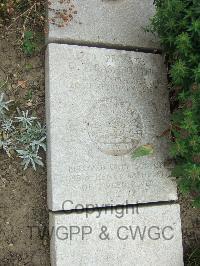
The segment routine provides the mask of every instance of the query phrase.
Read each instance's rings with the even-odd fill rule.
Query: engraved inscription
[[[120,171],[124,172],[126,171],[130,171],[129,166],[125,164],[107,164],[103,165],[99,164],[89,165],[85,164],[83,165],[72,165],[68,167],[68,172],[71,173],[77,173],[77,172],[81,173],[86,172],[86,173],[90,172],[94,172],[99,171],[99,172],[106,171]]]

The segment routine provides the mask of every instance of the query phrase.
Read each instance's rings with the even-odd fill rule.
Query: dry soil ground
[[[31,266],[50,265],[49,258],[48,220],[48,212],[46,202],[46,168],[39,168],[36,172],[31,169],[24,171],[18,160],[9,158],[0,150],[0,266],[24,265]],[[25,56],[21,51],[18,44],[18,38],[14,32],[10,31],[9,36],[1,32],[0,47],[0,88],[7,79],[7,84],[2,88],[7,96],[16,102],[21,109],[28,109],[32,112],[37,114],[41,121],[44,121],[44,54],[42,49],[40,53],[30,58]],[[19,81],[26,81],[25,86]],[[31,101],[27,99],[29,98],[31,93]]]

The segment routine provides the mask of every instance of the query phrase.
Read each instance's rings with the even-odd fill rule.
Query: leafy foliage
[[[0,118],[1,118],[5,116],[5,112],[9,110],[8,108],[8,104],[12,101],[4,101],[4,94],[2,93],[0,97]]]
[[[157,34],[159,37],[167,58],[170,67],[169,74],[171,81],[172,89],[176,99],[176,107],[172,116],[172,138],[173,142],[171,148],[171,153],[176,161],[176,166],[173,173],[178,179],[179,186],[183,193],[190,193],[194,199],[194,206],[200,206],[200,0],[155,0],[157,10],[156,14],[151,20],[151,25],[149,30]]]
[[[31,31],[26,31],[24,34],[22,49],[25,54],[29,56],[33,55],[36,50],[37,52],[38,47],[37,44],[34,39],[34,33]]]
[[[46,138],[46,128],[39,123],[36,117],[30,116],[28,111],[23,111],[17,110],[19,116],[14,116],[8,115],[8,104],[12,101],[5,101],[3,93],[0,96],[0,149],[3,149],[9,157],[13,155],[18,155],[16,156],[22,159],[22,163],[25,171],[29,165],[33,167],[36,171],[36,165],[43,166],[42,158],[39,154],[42,150],[46,151],[46,146],[45,142]]]

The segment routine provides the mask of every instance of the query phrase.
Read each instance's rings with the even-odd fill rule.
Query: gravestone
[[[159,49],[159,44],[157,38],[152,34],[144,30],[149,24],[149,19],[154,15],[155,9],[153,4],[153,0],[91,0],[86,0],[82,1],[78,0],[64,0],[60,1],[54,0],[50,0],[48,7],[48,31],[46,39],[47,43],[56,42],[72,44],[95,46],[132,48]]]
[[[50,214],[51,253],[51,257],[52,266],[80,265],[83,266],[102,266],[107,265],[112,266],[128,266],[132,265],[137,266],[159,266],[163,265],[172,266],[183,266],[183,254],[181,233],[180,212],[179,205],[175,204],[169,205],[139,207],[137,210],[132,208],[103,210],[99,213],[100,210],[86,213],[56,214]]]
[[[177,198],[175,182],[169,177],[170,172],[165,166],[165,162],[168,158],[168,148],[169,144],[167,138],[160,136],[170,126],[169,109],[166,74],[162,57],[158,55],[125,51],[83,47],[61,44],[50,44],[47,49],[46,62],[46,96],[48,139],[48,196],[49,208],[54,211],[73,209],[80,203],[83,207],[93,206],[100,207],[106,205],[124,205],[138,203],[154,202],[176,200]],[[154,151],[152,155],[132,159],[131,155],[138,147],[150,144]]]

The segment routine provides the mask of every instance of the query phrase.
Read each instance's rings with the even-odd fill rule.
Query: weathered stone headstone
[[[135,48],[156,49],[160,47],[158,41],[154,35],[145,31],[145,29],[149,24],[149,20],[154,14],[155,8],[153,4],[153,0],[101,0],[86,0],[82,1],[78,0],[64,0],[60,1],[56,0],[51,0],[49,3],[48,10],[49,28],[47,36],[47,42],[57,42],[98,46],[113,47]]]
[[[49,208],[53,210],[72,209],[78,204],[85,206],[88,204],[97,206],[108,205],[128,204],[176,200],[177,196],[175,183],[169,177],[170,173],[164,163],[168,156],[168,143],[165,137],[159,137],[169,126],[169,111],[168,94],[166,86],[166,75],[162,57],[159,55],[122,51],[54,44],[49,44],[46,59],[46,88],[48,139],[48,186]],[[155,150],[153,155],[132,159],[131,154],[136,148],[148,144]]]
[[[139,207],[137,210],[133,208],[118,209],[95,211],[91,213],[84,213],[80,214],[74,213],[68,214],[50,214],[50,225],[52,266],[80,265],[83,266],[102,266],[107,265],[112,266],[128,266],[132,265],[137,266],[183,266],[183,258],[181,226],[179,205],[172,205],[168,205]]]

